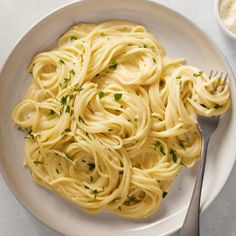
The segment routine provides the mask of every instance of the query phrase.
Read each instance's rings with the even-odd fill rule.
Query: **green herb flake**
[[[179,141],[179,145],[184,151],[185,149],[185,148],[184,144],[182,140]]]
[[[177,155],[175,150],[171,149],[170,153],[172,154],[172,158],[175,164],[177,161]]]
[[[46,115],[51,116],[53,116],[55,113],[55,111],[51,109],[50,109],[49,113]]]
[[[70,94],[69,97],[70,101],[73,99],[74,95],[72,94]]]
[[[87,163],[89,170],[94,170],[96,166],[95,163]]]
[[[63,83],[59,83],[59,84],[62,89],[67,87],[69,82],[71,81],[71,78],[64,78],[64,79]]]
[[[215,104],[213,108],[216,109],[218,109],[222,107],[221,105],[217,104]]]
[[[74,161],[73,157],[72,157],[67,153],[66,152],[64,153],[66,158],[72,161]]]
[[[65,105],[67,100],[68,95],[66,95],[62,97],[60,103],[62,104],[60,105]]]
[[[32,140],[36,140],[37,138],[41,136],[42,135],[36,135],[32,134],[32,130],[26,130],[26,129],[23,131],[27,132],[27,136],[24,138],[31,138]]]
[[[84,89],[81,85],[81,87],[75,87],[73,91],[78,92],[82,91]]]
[[[168,192],[163,191],[162,198],[164,199],[168,193]]]
[[[78,119],[80,123],[81,122],[84,123],[84,122],[83,118],[79,115]]]
[[[113,58],[110,63],[109,68],[113,70],[115,70],[116,69],[118,64],[117,65],[116,59]]]
[[[161,79],[159,83],[160,87],[163,87],[164,85],[164,81],[162,80]]]
[[[57,168],[56,171],[58,175],[59,173],[58,169]]]
[[[40,161],[34,161],[32,162],[36,165],[40,164],[44,164],[44,162]]]
[[[162,155],[166,155],[165,151],[164,150],[162,144],[160,147],[160,151]]]
[[[89,187],[85,186],[84,187],[84,188],[89,189]]]
[[[181,79],[181,76],[177,76],[176,79]]]
[[[156,146],[160,146],[161,144],[161,142],[159,141],[157,141],[153,144]]]
[[[96,199],[98,193],[97,189],[96,189],[92,191],[93,196],[94,194],[94,199]]]
[[[74,40],[77,40],[77,37],[73,36],[71,38],[72,43]]]
[[[69,128],[65,129],[65,132],[71,132],[71,130],[72,129]]]
[[[182,84],[182,80],[179,81],[179,86],[183,85]]]
[[[154,63],[156,63],[156,62],[155,58],[152,58]]]
[[[60,59],[59,62],[59,63],[64,64],[65,64],[64,60]]]
[[[122,94],[120,93],[116,93],[114,94],[113,94],[116,101],[118,101],[122,98]]]
[[[75,76],[75,72],[72,68],[69,73],[74,76]]]
[[[114,129],[109,128],[111,129],[108,129],[108,131],[112,131]]]
[[[90,176],[90,182],[93,182],[93,176]]]
[[[86,163],[87,161],[83,159],[82,158],[82,162]]]
[[[65,111],[65,113],[70,113],[70,106],[68,105]]]
[[[121,197],[116,197],[118,198],[114,198],[112,201],[112,202],[116,202],[116,201],[121,199]]]
[[[200,71],[193,74],[194,77],[198,77],[202,75],[203,71]]]
[[[101,99],[105,96],[105,93],[102,91],[100,91],[98,95],[100,100]]]

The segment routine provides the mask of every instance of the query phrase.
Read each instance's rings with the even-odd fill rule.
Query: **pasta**
[[[228,84],[214,88],[221,75],[214,76],[210,79],[205,73],[195,67],[184,65],[184,59],[173,59],[168,56],[164,49],[150,33],[142,26],[128,21],[112,21],[96,24],[80,24],[73,26],[59,38],[56,46],[53,50],[36,54],[29,67],[33,80],[25,96],[12,112],[12,118],[22,131],[27,133],[25,141],[25,165],[29,168],[36,183],[46,188],[53,190],[76,204],[89,213],[96,213],[105,208],[121,216],[132,218],[144,218],[157,211],[161,201],[166,195],[172,182],[182,167],[192,167],[200,157],[201,149],[201,136],[197,124],[196,115],[211,116],[223,114],[230,106],[230,93]]]

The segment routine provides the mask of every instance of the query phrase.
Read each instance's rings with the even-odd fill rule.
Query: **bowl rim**
[[[89,0],[73,0],[73,1],[63,4],[51,10],[45,14],[29,26],[21,35],[17,37],[13,46],[9,52],[0,69],[0,80],[1,82],[2,75],[8,62],[9,62],[14,52],[20,44],[32,30],[49,17],[54,14],[58,12],[63,10],[71,5],[80,4],[82,5],[89,1]],[[227,68],[231,78],[230,83],[231,81],[231,86],[234,86],[236,90],[236,78],[233,72],[230,64],[227,59],[224,55],[220,47],[215,43],[211,37],[207,34],[194,22],[186,16],[174,9],[161,3],[154,0],[127,0],[132,2],[139,1],[145,2],[148,4],[154,4],[160,6],[166,10],[171,11],[178,16],[182,18],[189,23],[199,31],[207,40],[213,44],[214,48],[221,57],[224,64]],[[11,192],[15,198],[20,204],[23,208],[40,222],[55,232],[62,234],[64,233],[59,230],[52,226],[54,225],[47,222],[38,215],[37,215],[25,204],[24,200],[20,197],[12,186],[4,169],[0,161],[0,174]],[[220,187],[215,195],[210,202],[204,204],[203,208],[201,203],[201,207],[200,211],[202,213],[211,205],[222,190],[227,182],[232,172],[232,170],[236,162],[236,156],[235,156],[234,163],[230,168],[226,176],[224,184]],[[182,228],[181,224],[171,229],[160,235],[161,236],[167,236],[171,234],[176,232]],[[217,3],[222,0],[216,0]],[[98,0],[90,0],[91,1],[100,1]],[[116,0],[114,1],[120,1]]]
[[[230,38],[236,40],[236,33],[231,32],[225,25],[223,22],[223,21],[220,16],[220,5],[222,1],[223,0],[215,0],[214,9],[215,16],[217,20],[218,24],[226,35]]]

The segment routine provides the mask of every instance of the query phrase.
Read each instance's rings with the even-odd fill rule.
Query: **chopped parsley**
[[[84,122],[83,118],[79,115],[78,119],[80,123],[81,122],[84,123]]]
[[[98,95],[100,100],[101,99],[105,96],[105,93],[102,91],[100,91]]]
[[[158,141],[157,141],[153,144],[156,146],[160,146],[162,144]]]
[[[185,149],[185,148],[184,144],[182,140],[179,141],[179,145],[184,151]]]
[[[73,91],[78,92],[82,91],[83,89],[82,85],[81,87],[75,87],[73,90]]]
[[[87,163],[89,170],[94,170],[96,166],[95,163]]]
[[[112,131],[114,129],[109,128],[111,129],[108,129],[108,131]]]
[[[98,193],[97,189],[96,189],[92,191],[93,196],[94,194],[94,199],[96,199]]]
[[[113,58],[113,60],[112,58],[109,66],[110,69],[115,70],[116,69],[118,64],[117,65],[116,59]]]
[[[73,157],[72,157],[67,153],[66,152],[64,153],[66,158],[72,161],[74,161]]]
[[[58,175],[59,173],[58,169],[57,168],[56,171]]]
[[[73,36],[71,37],[71,41],[77,40],[77,37]]]
[[[118,198],[114,198],[112,201],[112,202],[116,202],[116,201],[121,199],[121,197],[116,197]]]
[[[144,43],[143,48],[147,48],[147,44],[146,46]]]
[[[183,85],[182,84],[182,80],[179,81],[179,86]]]
[[[165,151],[164,150],[162,144],[160,147],[160,151],[162,155],[166,155]]]
[[[51,109],[50,110],[49,112],[50,113],[46,114],[50,116],[55,114],[55,111]]]
[[[30,139],[34,140],[41,136],[42,135],[36,135],[32,134],[32,130],[28,130],[21,127],[18,127],[18,130],[24,132],[28,133],[27,134],[25,137],[26,138],[32,138]]]
[[[116,101],[119,101],[122,97],[122,93],[117,93],[113,94]]]
[[[18,130],[23,132],[28,131],[23,128],[19,126],[18,129]]]
[[[93,182],[93,176],[90,176],[90,182]]]
[[[60,105],[65,105],[68,97],[68,95],[66,95],[62,97],[60,103],[62,104]]]
[[[203,71],[200,71],[193,74],[194,77],[198,77],[202,75]]]
[[[75,76],[75,72],[72,68],[69,73],[74,76]]]
[[[65,111],[65,113],[70,113],[70,106],[68,105]]]
[[[162,198],[164,199],[168,193],[168,192],[163,191]]]
[[[71,130],[72,129],[69,128],[65,129],[62,133],[62,135],[67,132],[71,132]]]
[[[163,79],[162,81],[161,79],[159,83],[160,87],[163,87],[164,83]]]
[[[44,164],[44,162],[40,161],[33,161],[33,163],[37,165],[38,164]]]
[[[152,58],[154,63],[156,63],[156,62],[155,58]]]
[[[157,146],[158,147],[159,147],[160,152],[162,155],[166,155],[166,154],[162,145],[160,141],[157,141],[154,143],[155,147],[155,151]]]
[[[66,88],[68,84],[71,80],[71,78],[64,78],[64,82],[63,83],[59,83],[60,87],[62,88]]]
[[[135,196],[130,196],[132,197],[128,197],[128,198],[124,203],[124,204],[129,205],[131,205],[131,203],[138,203],[139,202],[138,199],[137,200]]]
[[[176,79],[181,79],[181,76],[177,76]]]
[[[212,108],[218,109],[222,107],[222,106],[218,104],[214,104],[216,105]]]
[[[38,137],[40,137],[41,135],[34,135],[34,134],[32,134],[32,130],[29,130],[29,131],[28,130],[24,130],[25,132],[27,132],[27,136],[25,138],[31,138],[32,140],[36,140]],[[22,130],[23,131],[23,130]]]
[[[175,163],[177,162],[177,155],[175,150],[171,149],[170,154],[172,154],[172,158]]]
[[[59,63],[64,64],[65,64],[64,60],[60,59],[59,62]]]

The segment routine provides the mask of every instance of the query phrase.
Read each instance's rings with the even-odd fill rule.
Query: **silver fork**
[[[197,121],[198,121],[198,125],[202,135],[202,148],[200,165],[198,171],[197,177],[194,188],[191,200],[185,220],[180,233],[180,236],[199,236],[200,234],[199,225],[200,207],[201,193],[204,174],[206,161],[208,144],[211,136],[218,126],[219,122],[219,116],[210,117],[210,118],[206,117],[198,116]],[[216,93],[220,85],[225,86],[228,75],[227,73],[223,79],[223,73],[221,73],[219,78],[217,84],[212,84],[213,90],[212,88],[212,93]],[[209,78],[210,80],[213,74],[213,71],[211,71]],[[215,76],[220,73],[216,72]]]

